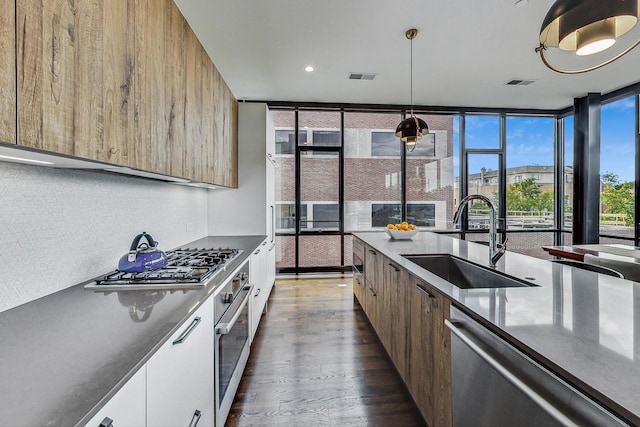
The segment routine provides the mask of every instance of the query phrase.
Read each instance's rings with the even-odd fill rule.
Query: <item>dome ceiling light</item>
[[[411,107],[410,116],[404,120],[397,126],[395,135],[401,139],[405,143],[405,147],[407,151],[411,152],[415,150],[418,140],[422,139],[423,135],[429,133],[428,127],[425,121],[415,116],[413,112],[413,102],[412,98],[413,90],[412,78],[413,74],[413,64],[412,66],[413,51],[412,46],[414,38],[418,35],[418,29],[408,29],[405,34],[411,43],[410,70],[410,109]]]
[[[580,69],[570,70],[559,68],[551,64],[543,53],[549,48],[558,48],[562,50],[574,52],[579,56],[587,56],[601,52],[613,46],[620,37],[632,29],[638,23],[638,12],[640,0],[557,0],[552,6],[545,17],[541,27],[539,40],[540,44],[535,50],[540,56],[543,63],[553,71],[566,74],[576,74],[591,71],[609,64],[627,53],[640,44],[640,39],[635,41],[619,53],[595,65]]]

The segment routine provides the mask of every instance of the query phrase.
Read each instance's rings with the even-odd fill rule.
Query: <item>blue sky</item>
[[[601,165],[600,170],[601,174],[608,172],[612,172],[618,175],[622,181],[634,181],[635,167],[635,104],[633,96],[625,99],[608,104],[603,106],[601,112]]]
[[[635,161],[635,122],[634,118],[635,110],[634,98],[630,97],[616,102],[604,105],[601,112],[601,173],[610,172],[616,173],[622,181],[634,181]],[[551,118],[508,117],[506,133],[507,137],[507,167],[531,165],[552,166],[554,158],[553,147],[554,124]],[[499,118],[495,116],[466,116],[465,123],[467,148],[499,148]],[[497,156],[486,156],[474,155],[470,160],[469,173],[478,173],[481,167],[497,168]],[[567,151],[565,155],[566,164],[571,164],[573,157],[573,121],[571,117],[566,124]],[[454,138],[458,139],[458,120],[454,124]],[[454,166],[458,167],[458,157]],[[455,156],[459,155],[458,149]]]

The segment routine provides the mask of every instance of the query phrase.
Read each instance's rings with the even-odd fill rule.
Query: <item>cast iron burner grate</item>
[[[213,249],[182,248],[166,252],[168,261],[166,266],[161,269],[136,273],[128,273],[116,270],[96,278],[86,284],[84,289],[104,290],[171,289],[187,287],[196,288],[204,286],[205,282],[224,269],[226,265],[243,251],[236,249],[223,248]]]

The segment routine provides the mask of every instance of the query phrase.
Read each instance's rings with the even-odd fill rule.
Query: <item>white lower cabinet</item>
[[[213,298],[209,298],[191,317],[147,362],[147,426],[179,426],[200,427],[213,426],[215,418],[214,409],[214,333]]]
[[[252,254],[250,258],[250,272],[249,274],[250,280],[254,287],[253,301],[251,307],[251,337],[252,341],[256,332],[274,282],[269,282],[267,273],[268,251],[267,240],[265,239],[262,243]]]
[[[103,407],[86,425],[86,427],[137,427],[146,425],[146,407],[145,403],[146,389],[146,366],[143,366]]]

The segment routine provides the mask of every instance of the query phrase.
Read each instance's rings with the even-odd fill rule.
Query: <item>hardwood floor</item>
[[[278,280],[268,303],[268,313],[264,315],[252,346],[251,356],[227,421],[226,426],[337,426],[425,426],[424,421],[360,307],[353,299],[351,278],[337,279]]]

